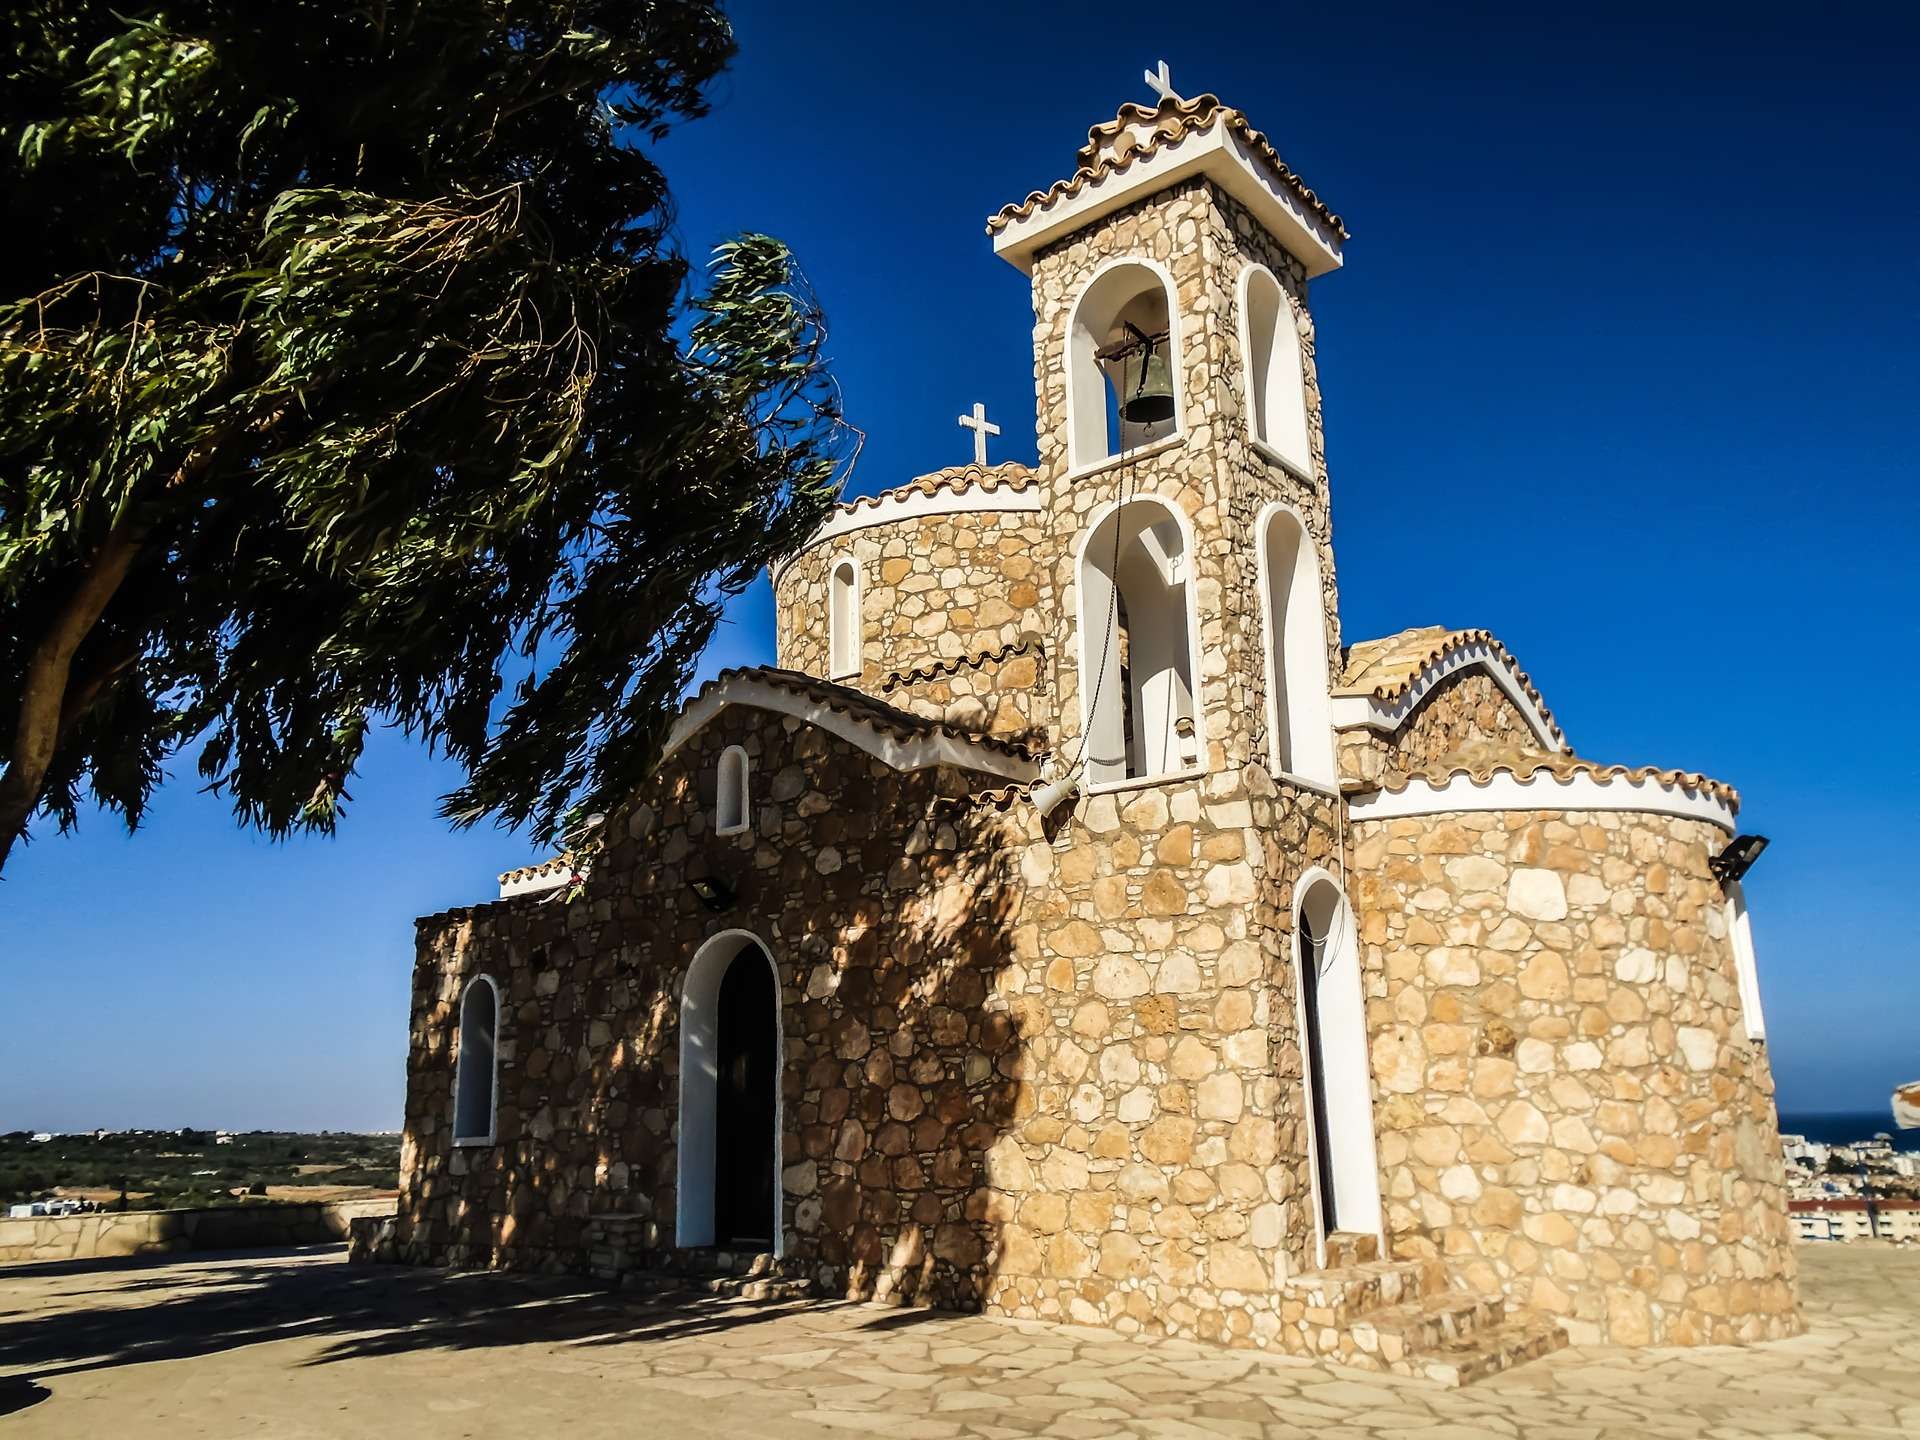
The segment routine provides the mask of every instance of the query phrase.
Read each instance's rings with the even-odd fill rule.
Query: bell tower
[[[1164,68],[1146,77],[1161,94],[1156,106],[1129,104],[1090,132],[1073,173],[989,220],[995,252],[1032,277],[1039,472],[1055,542],[1048,578],[1058,627],[1049,661],[1060,706],[1058,753],[1084,767],[1082,787],[1094,793],[1180,775],[1212,775],[1253,764],[1330,789],[1336,785],[1326,697],[1340,642],[1308,281],[1339,268],[1346,229],[1241,113],[1208,94],[1187,100],[1173,93]]]

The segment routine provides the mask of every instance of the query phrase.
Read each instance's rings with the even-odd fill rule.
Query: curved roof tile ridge
[[[882,677],[881,688],[889,691],[902,685],[917,683],[956,673],[963,668],[975,669],[1025,653],[1041,654],[1044,650],[1043,636],[1028,632],[1015,640],[992,648],[903,670],[890,671]]]
[[[1651,766],[1632,767],[1596,762],[1567,752],[1553,753],[1517,746],[1471,746],[1442,757],[1400,779],[1384,781],[1379,788],[1390,793],[1400,793],[1416,780],[1438,785],[1460,777],[1482,787],[1503,772],[1522,782],[1544,771],[1563,781],[1579,776],[1600,780],[1622,779],[1632,784],[1653,783],[1714,796],[1737,812],[1741,800],[1736,788],[1698,772]]]
[[[1423,672],[1459,647],[1472,644],[1485,644],[1511,672],[1563,748],[1565,736],[1533,681],[1510,650],[1491,632],[1482,628],[1454,629],[1444,626],[1412,627],[1384,637],[1357,642],[1347,647],[1340,680],[1332,692],[1336,695],[1361,695],[1383,703],[1403,698]]]
[[[682,706],[683,711],[735,679],[745,679],[770,684],[902,737],[937,733],[1034,764],[1049,754],[991,734],[918,716],[856,689],[801,672],[770,666],[744,666],[722,670]]]
[[[985,466],[973,463],[945,468],[926,473],[905,484],[867,496],[856,497],[838,502],[837,509],[844,512],[876,507],[888,501],[904,498],[913,494],[934,494],[942,491],[993,490],[1003,488],[1021,492],[1032,485],[1036,474],[1021,462],[1007,461]]]
[[[1079,167],[1071,176],[1002,209],[986,222],[989,235],[1060,199],[1077,195],[1084,187],[1115,173],[1123,173],[1133,162],[1192,133],[1202,133],[1221,123],[1233,131],[1341,241],[1351,238],[1342,220],[1282,159],[1265,134],[1254,128],[1241,111],[1225,105],[1211,92],[1187,99],[1168,96],[1153,108],[1131,102],[1123,105],[1114,120],[1090,128],[1087,143],[1075,156]],[[1134,127],[1145,124],[1153,126],[1144,140],[1134,138]]]

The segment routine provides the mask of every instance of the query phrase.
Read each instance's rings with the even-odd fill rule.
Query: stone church
[[[598,828],[590,866],[567,857],[502,877],[501,898],[419,921],[399,1215],[379,1252],[412,1263],[588,1271],[632,1283],[738,1273],[745,1287],[972,1309],[1269,1349],[1462,1383],[1572,1340],[1630,1345],[1754,1342],[1799,1328],[1774,1100],[1737,859],[1735,791],[1703,775],[1581,759],[1517,660],[1489,631],[1428,626],[1355,639],[1340,630],[1310,284],[1341,267],[1346,228],[1237,109],[1168,92],[1093,128],[1070,174],[989,219],[993,250],[1031,278],[1039,463],[957,466],[843,505],[775,575],[778,666],[726,671],[686,703],[652,778]]]

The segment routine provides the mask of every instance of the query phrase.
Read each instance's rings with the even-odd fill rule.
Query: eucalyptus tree
[[[168,760],[185,751],[244,821],[276,834],[334,826],[371,725],[398,723],[464,767],[447,816],[543,826],[615,798],[643,774],[726,598],[809,533],[834,499],[852,447],[822,355],[822,318],[780,243],[758,234],[728,242],[697,276],[674,243],[670,194],[654,148],[673,123],[700,115],[735,42],[717,7],[686,0],[19,0],[0,22],[0,175],[9,219],[0,264],[0,863],[31,824],[72,825],[91,796],[136,826]]]

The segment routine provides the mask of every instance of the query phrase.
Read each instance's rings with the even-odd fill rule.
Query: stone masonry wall
[[[1722,896],[1706,865],[1722,838],[1708,823],[1644,813],[1465,813],[1354,826],[1377,1119],[1390,1241],[1398,1256],[1444,1255],[1476,1284],[1558,1317],[1576,1340],[1630,1345],[1728,1343],[1796,1332],[1794,1247],[1786,1214],[1773,1087],[1765,1049],[1746,1040]]]
[[[1048,732],[1045,723],[1053,714],[1045,665],[1045,645],[1035,636],[1014,644],[953,661],[936,662],[908,672],[896,672],[880,682],[879,693],[884,700],[913,714],[973,731],[1044,746]]]
[[[1458,751],[1478,744],[1543,748],[1524,715],[1495,680],[1482,670],[1463,670],[1437,686],[1391,737],[1366,729],[1340,731],[1337,736],[1339,770],[1343,776],[1376,785],[1397,785]]]
[[[807,548],[782,571],[775,586],[778,665],[828,677],[828,576],[835,563],[849,554],[860,568],[862,664],[859,676],[842,682],[899,704],[885,689],[888,676],[1000,651],[1056,629],[1041,606],[1038,582],[1044,560],[1059,544],[1047,534],[1047,516],[1030,512],[989,511],[921,517],[873,525]],[[1037,674],[1013,709],[1032,731],[1045,731],[1053,716]]]

